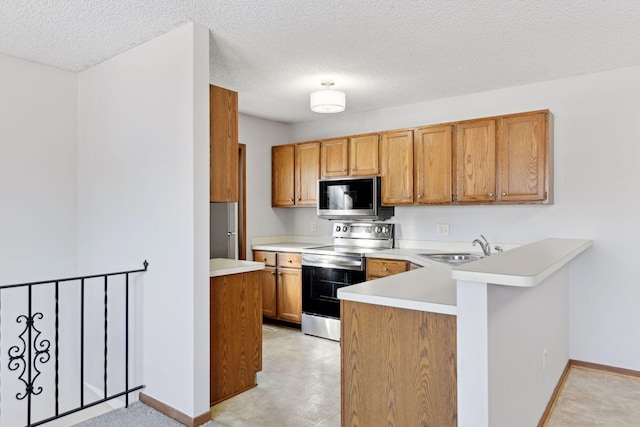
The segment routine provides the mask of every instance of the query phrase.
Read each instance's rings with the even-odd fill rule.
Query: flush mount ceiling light
[[[345,110],[345,93],[330,88],[334,85],[333,81],[328,80],[321,82],[325,89],[317,91],[311,93],[310,98],[310,107],[313,112],[320,113],[337,113]]]

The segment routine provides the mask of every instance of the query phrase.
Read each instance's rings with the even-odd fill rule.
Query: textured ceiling
[[[309,111],[309,93],[320,88],[321,79],[335,79],[335,88],[347,92],[347,112],[365,111],[630,66],[640,65],[640,0],[601,1],[534,0],[522,1],[488,0],[483,1],[439,0],[232,0],[0,0],[0,53],[72,71],[80,71],[166,32],[188,21],[194,21],[209,28],[211,57],[210,82],[238,91],[241,112],[281,122],[307,121],[325,117]]]

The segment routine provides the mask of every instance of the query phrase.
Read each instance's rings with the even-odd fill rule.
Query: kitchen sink
[[[444,262],[453,265],[458,265],[478,260],[484,257],[480,254],[464,253],[426,253],[424,254],[417,254],[428,259],[439,262]]]

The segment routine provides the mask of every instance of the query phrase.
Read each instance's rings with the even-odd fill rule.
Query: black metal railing
[[[5,342],[14,340],[15,344],[9,346],[6,355],[8,372],[4,375],[14,375],[14,385],[18,383],[20,390],[14,395],[17,401],[26,401],[26,427],[35,427],[123,396],[128,407],[130,393],[142,389],[145,385],[129,386],[130,364],[130,275],[147,271],[148,263],[145,259],[142,269],[68,278],[0,286],[0,331],[11,328],[2,328],[3,296],[9,292],[18,293],[22,290],[26,290],[26,314],[17,314],[16,321],[19,329],[23,325],[20,332],[8,337],[5,331],[0,337],[0,355],[6,346]],[[65,404],[72,409],[60,410],[61,393],[60,362],[63,357],[60,353],[61,323],[61,284],[72,288],[72,283],[79,289],[79,307],[75,307],[79,321],[79,394],[77,404]],[[119,312],[124,308],[124,336],[116,332],[116,339],[122,338],[125,343],[119,342],[120,347],[124,346],[124,377],[119,380],[124,383],[124,388],[110,394],[108,388],[110,370],[109,361],[109,343],[114,341],[113,334],[109,336],[109,307],[121,303]],[[103,357],[101,377],[103,389],[100,398],[87,402],[85,395],[85,379],[86,337],[87,333],[94,338],[101,334],[100,342],[103,347],[100,352]],[[33,399],[49,392],[39,382],[45,366],[51,359],[55,361],[52,372],[54,387],[50,411],[42,418],[34,422]],[[91,296],[99,295],[103,308],[99,314],[102,331],[86,330],[85,320],[87,300],[87,291],[91,291]],[[53,319],[49,320],[42,311],[34,309],[34,290],[48,286],[53,286]],[[124,294],[124,301],[110,301],[109,289],[113,282],[108,279],[118,276],[124,277],[123,289],[119,292]],[[0,425],[23,425],[23,421],[3,420],[0,411]],[[2,386],[6,382],[0,365],[0,402],[7,405],[1,398]],[[53,337],[43,335],[44,328],[51,329],[47,321],[53,322]],[[96,291],[97,282],[102,284],[101,290]],[[69,384],[64,384],[64,390],[69,390]],[[111,287],[122,285],[115,282]],[[42,304],[42,294],[38,302]],[[95,317],[96,313],[92,311],[91,316]],[[14,312],[16,303],[12,305]]]

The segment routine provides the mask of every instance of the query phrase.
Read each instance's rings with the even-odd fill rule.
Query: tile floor
[[[605,372],[573,367],[570,372],[546,427],[635,427],[640,426],[640,379]]]
[[[339,343],[328,340],[307,336],[297,330],[279,326],[266,325],[263,329],[263,371],[258,374],[258,386],[212,407],[213,420],[228,427],[340,427],[340,366]],[[572,368],[546,427],[640,427],[640,379],[580,368]]]
[[[298,330],[279,326],[265,325],[263,329],[263,369],[257,376],[258,386],[212,407],[212,420],[229,427],[340,427],[340,365],[339,342],[304,335]]]

